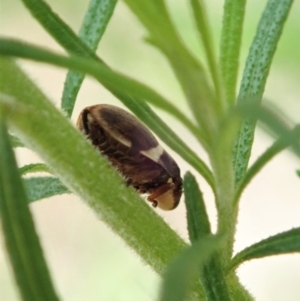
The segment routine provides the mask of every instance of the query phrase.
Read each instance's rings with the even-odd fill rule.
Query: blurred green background
[[[101,217],[96,216],[82,201],[73,196],[62,196],[41,201],[31,205],[37,227],[57,290],[63,301],[90,300],[120,301],[133,300],[147,301],[157,299],[160,279],[149,267],[145,266],[133,252],[101,222]],[[300,199],[300,190],[299,179],[295,174],[295,169],[299,168],[299,161],[286,151],[275,159],[251,184],[243,196],[235,249],[237,251],[267,236],[299,225]],[[185,112],[191,116],[179,86],[162,54],[143,41],[146,32],[122,1],[120,0],[97,52],[110,66],[149,85],[174,102]],[[300,1],[295,1],[278,48],[267,84],[265,97],[269,99],[292,120],[299,123],[300,109]],[[238,271],[242,281],[258,300],[269,301],[283,300],[296,301],[300,300],[300,255],[293,255],[269,258],[245,264]],[[0,31],[2,36],[16,38],[49,48],[60,52],[64,52],[33,18],[20,1],[12,0],[0,0]],[[22,61],[21,64],[52,101],[59,106],[66,71],[46,65]],[[201,60],[204,56],[196,34],[187,1],[167,0],[167,4],[182,37],[190,48]],[[92,79],[87,78],[80,91],[72,120],[76,120],[80,110],[87,105],[98,103],[111,103],[121,105],[113,96]],[[240,77],[244,67],[244,63],[262,11],[267,1],[250,0],[247,7],[240,65]],[[89,2],[76,0],[71,1],[51,0],[46,1],[77,33]],[[5,250],[2,232],[0,232],[1,245],[0,254],[0,300],[7,301],[19,300]],[[214,36],[214,44],[218,51],[219,45],[223,1],[207,1],[207,9]],[[184,205],[182,201],[178,209],[170,213],[158,212],[183,238],[187,239]],[[158,112],[205,160],[206,156],[190,134],[174,120],[162,112]],[[272,140],[259,129],[254,147],[251,162],[269,145]],[[211,192],[200,177],[199,182],[204,192],[211,220],[215,227],[216,216]],[[38,157],[27,150],[17,150],[18,158],[20,164],[38,161]],[[190,168],[175,154],[170,151],[178,161],[183,173]]]

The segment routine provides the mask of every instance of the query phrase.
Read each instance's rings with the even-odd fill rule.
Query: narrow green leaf
[[[269,0],[260,21],[255,38],[252,43],[248,57],[246,62],[246,66],[244,71],[239,93],[238,100],[239,103],[260,103],[263,93],[272,60],[283,29],[284,24],[292,4],[294,0],[284,0],[280,1],[274,0]],[[236,140],[236,144],[234,149],[233,162],[235,173],[235,181],[237,185],[246,172],[251,150],[256,122],[256,120],[248,119],[243,124]]]
[[[83,40],[87,44],[91,50],[95,51],[97,48],[99,42],[105,31],[109,21],[114,11],[115,6],[118,0],[90,0],[89,6],[84,18],[83,22],[79,31],[79,38]]]
[[[236,86],[238,75],[239,61],[244,19],[246,0],[226,0],[224,6],[223,23],[221,36],[220,53],[220,64],[221,72],[225,93],[225,99],[228,104],[232,106],[235,104],[236,98]]]
[[[83,41],[79,39],[77,35],[73,32],[71,28],[60,19],[58,15],[54,13],[49,5],[45,1],[41,0],[21,0],[36,20],[44,27],[46,31],[54,34],[60,45],[64,47],[68,51],[76,54],[81,56],[95,58],[93,59],[98,59],[92,50]]]
[[[253,104],[245,103],[244,104],[240,104],[235,108],[233,113],[241,116],[244,120],[246,119],[259,120],[265,132],[271,136],[276,138],[285,136],[290,137],[291,131],[291,122],[290,120],[282,116],[284,114],[275,113],[272,107],[266,106],[263,104],[259,104],[251,103]],[[293,145],[292,143],[292,148],[295,154],[300,157],[300,140],[295,139]],[[295,133],[295,138],[297,138],[297,127],[300,125],[293,125]]]
[[[284,254],[293,253],[295,252],[300,253],[300,228],[296,228],[275,235],[261,241],[247,248],[235,255],[230,264],[228,270],[229,271],[238,267],[242,263],[249,260],[269,256]]]
[[[70,192],[61,182],[58,178],[50,177],[33,177],[29,178],[23,179],[23,181],[29,202],[32,202],[53,196],[67,193],[71,193]]]
[[[184,178],[184,187],[188,226],[189,238],[193,245],[211,233],[210,224],[206,210],[202,194],[195,179],[192,174],[188,172]],[[211,258],[204,263],[200,275],[200,280],[206,295],[206,300],[211,301],[223,301],[230,300],[226,283],[219,258],[218,254],[213,254]]]
[[[250,182],[267,163],[276,155],[281,151],[294,143],[298,142],[300,137],[300,125],[295,127],[292,131],[286,133],[272,144],[253,164],[248,170],[244,178],[240,182],[236,190],[235,202],[239,202],[238,201],[242,192],[245,188]]]
[[[296,169],[296,173],[300,178],[300,169],[298,169],[297,171]]]
[[[210,71],[216,92],[217,99],[219,102],[220,107],[224,107],[223,100],[223,93],[221,85],[220,74],[216,61],[216,57],[213,45],[212,36],[211,30],[208,21],[207,14],[204,1],[202,0],[190,0],[190,4],[193,10],[194,17],[200,38],[203,44],[205,51]]]
[[[100,40],[113,13],[117,0],[90,0],[90,3],[82,24],[79,33],[79,38],[85,42],[92,51],[95,51]],[[67,114],[70,117],[72,114],[77,95],[84,78],[84,74],[72,71],[69,71],[64,85],[64,89],[62,97],[62,108]]]
[[[196,180],[194,176],[189,172],[187,172],[184,178],[184,186],[185,200],[187,213],[187,217],[189,237],[192,244],[200,239],[206,235],[211,234],[209,218],[208,217],[205,206],[202,193],[199,188]]]
[[[256,119],[262,124],[265,131],[267,133],[272,137],[276,138],[287,135],[289,137],[292,130],[293,129],[297,137],[297,129],[299,125],[294,124],[288,117],[284,116],[283,112],[275,112],[272,107],[262,104],[258,106],[256,105],[244,106],[247,111],[245,115],[251,116]],[[300,155],[299,151],[300,149],[297,150],[297,144],[299,145],[300,141],[296,140],[293,145],[296,154]]]
[[[4,236],[7,249],[21,296],[23,301],[38,301],[42,300],[49,301],[54,301],[58,300],[50,276],[36,232],[35,233],[34,223],[27,204],[26,195],[20,177],[11,145],[10,144],[9,137],[4,123],[3,116],[0,116],[0,163],[1,167],[0,172],[0,213]]]
[[[211,172],[205,163],[170,129],[151,109],[145,102],[139,99],[151,99],[158,100],[159,96],[156,92],[139,83],[113,71],[105,66],[84,58],[74,57],[69,58],[51,53],[40,48],[9,40],[0,39],[0,54],[18,56],[25,58],[35,59],[44,62],[50,62],[56,65],[64,67],[71,68],[91,74],[100,81],[109,89],[113,90],[115,94],[122,94],[121,99],[127,107],[131,110],[172,149],[179,154],[199,172],[207,181],[211,186],[214,192],[214,180]],[[128,92],[133,95],[137,95],[137,99],[127,96]]]
[[[136,16],[142,24],[146,27],[149,32],[150,36],[153,37],[161,43],[169,43],[173,46],[176,42],[177,38],[174,28],[167,10],[165,5],[165,1],[161,0],[151,1],[144,1],[124,0],[127,5]]]
[[[195,283],[198,274],[200,270],[208,259],[212,254],[219,246],[221,242],[220,237],[210,236],[203,237],[203,238],[196,242],[191,246],[182,251],[169,265],[166,271],[163,283],[161,292],[160,301],[180,301],[185,300],[185,298],[188,294],[189,290]],[[206,296],[202,295],[199,300],[207,300]],[[192,294],[191,298],[195,297]],[[227,301],[226,299],[223,301]]]
[[[19,171],[22,176],[28,173],[43,172],[51,173],[49,169],[46,164],[40,163],[33,163],[35,164],[31,164],[25,165],[20,168],[19,167]]]
[[[21,147],[25,147],[24,145],[19,138],[13,135],[9,134],[10,141],[13,148]]]

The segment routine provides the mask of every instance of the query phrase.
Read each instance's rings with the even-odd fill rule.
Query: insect
[[[111,163],[124,177],[127,185],[134,187],[139,194],[148,194],[147,200],[151,202],[154,207],[158,207],[164,210],[173,210],[178,204],[182,194],[182,180],[180,174],[180,170],[177,164],[158,142],[154,136],[136,117],[124,110],[112,105],[105,104],[101,104],[84,108],[80,114],[77,121],[77,126],[79,130],[83,132],[96,148],[100,150],[108,159]]]

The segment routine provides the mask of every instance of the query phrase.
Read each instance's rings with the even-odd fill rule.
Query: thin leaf
[[[109,21],[114,11],[115,6],[118,0],[91,0],[87,11],[84,18],[83,22],[79,31],[79,38],[81,39],[94,51],[96,50],[100,40],[103,35],[105,31]]]
[[[184,178],[184,186],[185,200],[187,213],[187,217],[189,237],[192,244],[200,239],[206,235],[211,234],[210,225],[204,202],[202,193],[199,188],[195,178],[189,171]]]
[[[235,104],[236,96],[236,86],[238,75],[240,53],[244,19],[246,0],[226,0],[224,6],[223,25],[222,27],[220,51],[220,64],[221,72],[225,93],[225,99],[228,104],[232,106]]]
[[[6,245],[14,273],[15,278],[23,301],[37,301],[41,300],[50,301],[56,301],[58,298],[55,292],[39,241],[38,237],[35,231],[34,223],[27,204],[26,195],[20,177],[6,128],[4,123],[3,116],[0,116],[0,163],[1,167],[0,172],[0,213],[4,236]]]
[[[84,58],[74,57],[69,58],[54,54],[36,47],[31,46],[13,41],[0,39],[0,53],[7,55],[11,55],[38,60],[45,62],[50,62],[56,65],[64,67],[71,68],[93,75],[107,87],[116,92],[117,90],[121,94],[127,91],[127,93],[122,95],[122,100],[127,107],[131,110],[151,129],[170,147],[179,154],[199,172],[207,181],[211,186],[214,192],[214,180],[211,172],[205,163],[171,130],[150,108],[145,102],[139,99],[151,99],[158,100],[159,96],[156,92],[137,82],[115,72],[101,64],[97,64],[93,61]],[[128,92],[139,97],[135,99],[129,96],[125,96]]]
[[[238,103],[260,103],[273,57],[287,17],[293,0],[284,0],[280,1],[274,0],[269,0],[260,21],[255,38],[252,43],[248,57],[246,62],[246,66],[244,71],[238,98]],[[244,122],[236,140],[236,144],[234,149],[233,162],[235,173],[235,182],[238,183],[244,175],[246,171],[251,151],[256,121],[251,119]]]
[[[216,92],[217,99],[220,103],[220,107],[224,108],[223,99],[223,93],[221,85],[220,74],[217,64],[216,57],[213,45],[212,39],[212,35],[210,27],[208,23],[207,13],[205,8],[205,4],[203,0],[190,0],[190,4],[193,10],[194,17],[200,38],[203,44],[205,51],[210,71]]]
[[[95,51],[100,40],[113,13],[117,0],[91,0],[79,32],[79,38],[85,42],[92,51]],[[69,117],[71,116],[77,95],[84,78],[84,74],[72,71],[69,71],[64,85],[64,89],[62,97],[62,109],[64,109]]]
[[[19,138],[13,135],[9,134],[10,141],[13,148],[21,147],[25,147],[24,145]]]
[[[66,193],[70,193],[70,192],[61,182],[58,178],[50,177],[33,177],[29,178],[23,179],[23,181],[29,202],[32,202],[57,195],[65,194]]]
[[[296,228],[275,235],[261,241],[247,248],[235,255],[230,264],[228,271],[235,269],[242,263],[246,261],[258,258],[269,256],[292,253],[296,252],[299,253],[300,251],[300,228]]]
[[[296,171],[297,176],[298,175],[299,178],[300,176],[300,169],[299,169],[297,170]]]
[[[31,164],[25,165],[20,168],[19,167],[19,171],[22,176],[28,173],[43,172],[51,173],[49,169],[46,164],[40,163],[33,163],[35,164]]]
[[[131,0],[125,0],[125,2],[132,11],[143,25],[147,28],[151,37],[155,37],[155,39],[165,44],[169,43],[172,45],[177,42],[178,38],[173,26],[164,1],[161,0],[142,2]],[[155,20],[155,22],[152,21]]]
[[[294,143],[298,142],[300,137],[300,125],[297,126],[291,131],[285,134],[277,140],[258,158],[249,169],[244,178],[240,182],[236,190],[235,203],[239,200],[241,193],[250,182],[258,173],[273,157],[286,148]]]
[[[188,248],[183,251],[172,261],[167,269],[162,286],[160,301],[180,301],[184,300],[187,295],[189,290],[195,282],[200,270],[211,255],[219,246],[221,241],[220,237],[211,236],[207,236],[194,243],[193,246]],[[203,294],[198,300],[207,300]],[[191,297],[194,298],[193,294]]]
[[[53,32],[60,45],[64,47],[68,51],[76,54],[81,56],[95,58],[93,59],[98,59],[92,50],[81,40],[78,37],[72,30],[72,29],[61,20],[58,15],[54,13],[49,5],[45,1],[39,0],[21,0],[24,4],[29,10],[33,17],[37,19],[42,26],[49,32]]]
[[[233,114],[237,113],[245,119],[259,120],[263,127],[266,133],[273,137],[277,138],[280,137],[289,136],[291,132],[291,125],[291,121],[281,115],[284,115],[277,112],[274,112],[273,108],[266,106],[262,104],[258,104],[252,103],[253,104],[245,103],[246,104],[241,104],[236,107]],[[296,155],[300,157],[300,141],[296,139],[292,145],[293,150]],[[297,134],[297,125],[292,125],[294,127],[296,138]]]
[[[210,224],[206,210],[202,194],[195,179],[192,174],[188,172],[184,178],[184,186],[185,198],[187,213],[187,217],[189,237],[192,245],[197,244],[198,241],[211,233]],[[203,264],[203,268],[201,269],[200,278],[204,290],[206,295],[206,300],[223,301],[230,300],[228,291],[218,254],[213,254],[209,260]]]

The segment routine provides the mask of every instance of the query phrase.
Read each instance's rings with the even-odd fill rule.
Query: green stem
[[[210,160],[214,173],[216,184],[216,205],[218,213],[218,233],[226,236],[226,238],[220,253],[222,266],[226,266],[232,255],[235,231],[237,215],[238,209],[233,205],[234,187],[234,176],[232,164],[232,152],[231,152],[236,132],[236,124],[235,119],[229,119],[228,121],[223,123],[218,135],[215,138],[213,150],[210,155]]]

